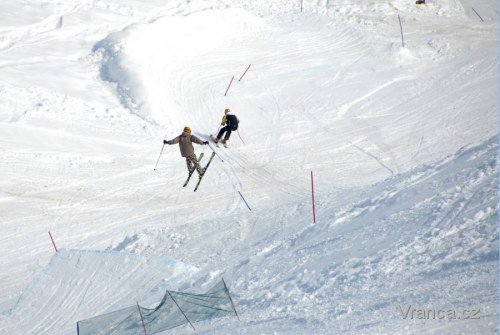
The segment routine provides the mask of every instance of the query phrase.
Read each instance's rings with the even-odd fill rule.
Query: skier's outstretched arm
[[[208,141],[202,141],[197,137],[193,135],[191,135],[191,142],[198,143],[196,144],[204,145],[208,144]]]
[[[171,140],[167,140],[169,141],[165,140],[163,142],[164,144],[168,144],[170,145],[179,143],[180,137],[181,136],[177,136],[177,137]]]

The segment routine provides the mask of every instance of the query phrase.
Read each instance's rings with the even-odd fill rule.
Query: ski
[[[215,156],[215,152],[212,152],[212,154],[208,162],[204,168],[204,174],[200,176],[198,181],[194,190],[194,192],[196,192],[204,175],[205,175],[210,164],[212,160]]]
[[[217,147],[220,147],[219,143],[220,142],[215,140],[217,139],[212,135],[210,135],[210,139],[214,142]],[[224,147],[227,148],[230,146],[228,144],[227,141],[225,143],[223,142],[224,140],[221,141],[222,142]]]
[[[217,140],[216,142],[216,138],[212,135],[210,135],[210,139],[214,142],[217,147],[219,147],[219,144]]]
[[[183,186],[184,187],[186,187],[188,183],[189,182],[192,175],[196,169],[195,167],[192,172],[190,172]],[[198,158],[198,162],[200,162],[204,154],[203,152],[201,153],[200,154]]]

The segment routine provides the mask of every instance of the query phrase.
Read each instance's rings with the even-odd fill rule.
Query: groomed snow
[[[100,1],[6,1],[0,4],[0,202],[0,334],[76,334],[76,321],[135,304],[155,306],[166,289],[202,292],[224,277],[233,295],[242,320],[227,318],[198,323],[197,334],[485,334],[498,332],[498,57],[497,2],[468,0],[427,1],[426,6],[416,6],[413,1],[304,1],[302,13],[299,1]],[[153,171],[164,138],[171,139],[187,125],[202,139],[214,133],[227,106],[241,118],[240,132],[232,135],[229,149],[215,148],[224,161],[215,158],[198,192],[181,187],[187,173],[177,147],[165,146],[157,170]],[[417,309],[480,309],[480,320],[404,319],[400,310],[411,306]],[[310,171],[314,171],[317,223],[312,225]],[[402,20],[406,45],[402,49],[398,14]],[[60,252],[55,254],[47,231],[51,231]],[[193,333],[186,326],[164,334]],[[248,210],[237,192],[242,192],[253,211]],[[250,69],[241,82],[237,80],[250,63]],[[232,76],[236,78],[225,97],[224,93]],[[210,148],[195,146],[207,156]]]

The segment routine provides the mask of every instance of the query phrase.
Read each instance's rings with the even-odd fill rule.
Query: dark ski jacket
[[[239,120],[236,116],[237,115],[229,114],[229,113],[225,115],[224,115],[221,122],[221,125],[227,125],[232,130],[238,130]]]
[[[182,157],[193,156],[194,156],[194,149],[192,143],[193,142],[202,145],[205,143],[202,141],[197,137],[183,132],[182,134],[166,142],[170,145],[174,144],[179,143],[180,152]]]

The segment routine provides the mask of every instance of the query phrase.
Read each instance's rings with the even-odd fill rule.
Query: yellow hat
[[[184,132],[189,133],[191,133],[191,131],[190,127],[186,127],[188,126],[184,127]]]

